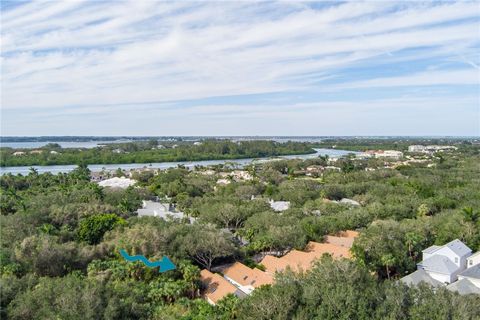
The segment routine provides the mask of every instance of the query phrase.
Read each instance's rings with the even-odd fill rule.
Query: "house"
[[[446,286],[447,289],[451,291],[457,292],[461,295],[472,294],[480,294],[480,288],[477,287],[468,280],[464,279],[462,279],[457,281]]]
[[[335,259],[346,258],[350,259],[351,257],[350,251],[348,247],[341,246],[330,243],[319,243],[311,241],[307,245],[306,250],[315,254],[320,257],[324,254],[329,254]]]
[[[480,288],[480,264],[475,265],[475,266],[468,268],[458,275],[459,280],[464,279],[466,279],[470,281],[478,287]]]
[[[113,177],[113,178],[101,181],[98,184],[103,187],[119,188],[124,189],[134,185],[136,182],[135,180],[126,178],[124,177]]]
[[[442,145],[426,145],[428,146],[420,145],[412,145],[408,147],[408,151],[410,152],[423,153],[432,153],[436,152],[453,151],[457,150],[458,148],[454,146]]]
[[[426,151],[426,147],[423,145],[410,145],[408,148],[408,152],[422,152]]]
[[[177,211],[175,210],[174,206],[170,204],[144,200],[142,203],[142,208],[138,209],[137,213],[139,217],[148,216],[158,217],[162,218],[166,220],[171,218],[180,219],[186,218],[183,212]],[[190,217],[189,219],[192,224],[196,220]]]
[[[267,255],[261,260],[260,264],[264,266],[267,273],[274,274],[277,272],[282,272],[288,268],[292,269],[293,266],[292,266],[290,261],[269,255]],[[291,270],[294,271],[296,270]]]
[[[257,268],[250,268],[239,262],[235,262],[234,264],[227,268],[223,270],[224,278],[241,290],[243,293],[250,294],[254,289],[264,285],[273,284],[273,276]]]
[[[282,272],[288,268],[295,272],[304,271],[308,271],[316,260],[321,258],[325,254],[331,255],[334,259],[347,258],[351,258],[350,249],[353,244],[354,238],[358,236],[358,232],[348,230],[340,233],[336,236],[327,236],[326,241],[331,241],[334,243],[319,243],[311,241],[307,245],[304,251],[292,250],[284,256],[279,258],[267,254],[262,260],[261,263],[265,268],[267,273],[273,274],[276,272]],[[345,240],[341,240],[338,238],[345,238]]]
[[[423,269],[433,278],[443,283],[449,284],[457,280],[457,275],[465,269],[466,269],[467,259],[471,254],[471,249],[467,247],[464,243],[457,239],[442,246],[438,246],[434,245],[422,251],[424,260],[417,264],[417,269]]]
[[[281,212],[289,209],[290,207],[290,202],[288,201],[276,201],[270,200],[269,203],[270,207],[275,211],[277,212]]]
[[[228,179],[218,179],[216,183],[216,184],[221,185],[227,185],[231,183],[232,182]]]
[[[233,294],[240,298],[246,295],[243,292],[221,276],[217,274],[212,273],[204,268],[200,273],[200,280],[204,289],[203,294],[205,298],[210,304],[214,305],[220,300],[224,297],[229,294]]]
[[[26,154],[25,152],[21,151],[17,151],[13,153],[13,156],[22,156]]]
[[[253,179],[253,177],[248,171],[242,170],[236,170],[232,172],[231,175],[235,181],[249,181]]]
[[[297,250],[292,250],[281,258],[289,262],[289,265],[292,270],[297,272],[309,270],[312,266],[315,260],[319,259],[321,256],[321,254],[314,252],[305,252]]]
[[[377,151],[376,151],[372,154],[376,157],[374,158],[384,158],[399,159],[403,157],[403,153],[401,151],[391,150],[379,150]]]
[[[480,264],[480,251],[474,254],[473,254],[467,258],[467,268],[469,268],[476,265]]]
[[[328,243],[338,246],[349,248],[350,248],[353,246],[354,238],[350,237],[346,237],[332,236],[329,235],[325,236],[325,242]]]
[[[409,286],[416,286],[420,284],[420,283],[424,283],[429,285],[433,287],[439,287],[443,286],[443,283],[435,279],[428,274],[425,270],[421,269],[418,270],[400,279],[400,281],[404,283]]]
[[[358,202],[354,200],[346,198],[343,198],[339,201],[326,199],[324,200],[328,200],[325,202],[332,203],[343,204],[353,206],[358,206],[362,205]]]
[[[308,166],[305,171],[305,174],[308,176],[312,176],[316,177],[321,175],[325,169],[323,166],[317,165],[311,165],[313,166]]]

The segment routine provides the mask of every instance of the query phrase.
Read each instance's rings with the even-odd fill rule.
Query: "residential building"
[[[472,294],[480,294],[480,288],[474,285],[471,281],[465,279],[461,279],[457,281],[450,284],[446,286],[447,289],[451,291],[457,292],[461,295]]]
[[[444,285],[443,283],[435,279],[428,274],[425,270],[421,269],[418,270],[400,279],[400,281],[406,284],[406,285],[413,286],[419,285],[420,283],[424,283],[429,285],[433,287],[440,287]]]
[[[458,148],[454,146],[436,145],[428,145],[426,146],[422,145],[412,145],[408,147],[408,151],[410,152],[423,153],[432,153],[436,152],[453,151],[458,149]]]
[[[325,242],[328,243],[339,246],[343,247],[350,248],[353,246],[354,238],[350,237],[346,237],[334,236],[327,235],[326,237],[325,235]]]
[[[260,264],[264,266],[267,273],[274,274],[277,272],[282,272],[288,268],[292,269],[291,262],[287,260],[283,259],[271,255],[267,255],[261,260]]]
[[[136,182],[135,180],[126,178],[124,177],[113,177],[113,178],[101,181],[98,184],[103,187],[119,188],[124,189],[128,188],[129,186],[133,186]]]
[[[142,203],[142,208],[138,209],[137,213],[139,217],[148,216],[152,216],[162,218],[166,220],[171,218],[180,219],[186,218],[186,216],[183,212],[177,211],[173,205],[168,203],[163,203],[152,201],[143,200]],[[190,217],[189,219],[192,224],[195,219]]]
[[[267,254],[260,263],[265,266],[266,272],[273,274],[276,272],[282,272],[288,268],[295,272],[304,271],[308,271],[316,260],[321,258],[325,254],[331,255],[334,259],[351,258],[350,249],[353,244],[354,238],[358,236],[358,233],[354,231],[344,231],[335,236],[327,236],[325,241],[330,241],[333,243],[319,243],[311,241],[307,245],[304,251],[292,250],[284,256],[279,258]]]
[[[311,241],[307,244],[306,250],[313,253],[319,257],[320,257],[324,254],[329,254],[335,259],[345,258],[350,259],[351,257],[350,251],[348,247],[341,246],[330,243],[319,243]]]
[[[223,271],[224,278],[233,284],[243,292],[249,295],[254,289],[264,285],[273,284],[273,276],[257,268],[250,268],[239,262],[236,262],[231,266],[227,268]]]
[[[476,264],[461,272],[458,276],[458,281],[455,282],[447,286],[447,290],[448,289],[452,291],[455,291],[462,295],[469,294],[480,294],[480,264]]]
[[[215,305],[218,301],[224,297],[229,294],[233,294],[239,297],[246,296],[243,292],[221,276],[213,273],[203,268],[200,273],[200,280],[204,288],[203,293],[204,297],[210,304]]]
[[[457,275],[466,268],[467,263],[467,259],[471,254],[471,249],[467,247],[464,243],[457,239],[456,239],[443,246],[432,246],[422,251],[423,255],[423,261],[417,264],[417,268],[425,270],[431,277],[443,283],[451,283],[457,280]]]
[[[290,208],[290,202],[288,201],[276,201],[270,200],[269,203],[270,207],[275,211],[279,212],[287,210]]]
[[[313,166],[308,166],[305,171],[305,174],[308,176],[315,176],[313,177],[319,176],[322,174],[325,169],[323,166],[317,165],[311,165]]]
[[[427,148],[423,145],[412,145],[408,147],[408,152],[424,152],[426,149]]]
[[[25,152],[21,151],[17,151],[13,153],[13,156],[21,156],[27,154]]]
[[[467,258],[467,268],[473,267],[474,266],[480,264],[480,251],[474,254],[473,254]]]

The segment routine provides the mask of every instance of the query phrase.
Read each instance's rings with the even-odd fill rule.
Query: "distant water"
[[[262,162],[274,159],[270,157],[269,158],[253,159],[254,158],[241,159],[219,160],[190,161],[186,162],[172,162],[150,163],[113,164],[95,164],[87,166],[93,172],[98,172],[104,170],[115,170],[119,168],[126,170],[145,168],[165,169],[175,167],[179,165],[183,165],[189,168],[192,168],[196,166],[208,166],[229,163],[233,163],[241,167],[254,162]],[[32,166],[4,167],[0,168],[0,174],[4,174],[11,173],[15,175],[20,174],[25,175],[29,173],[30,168],[34,168],[40,173],[49,172],[53,174],[69,172],[73,170],[78,166],[75,165],[56,165],[52,166]],[[290,159],[308,159],[326,155],[332,158],[340,157],[351,153],[358,154],[358,152],[334,149],[315,149],[316,153],[301,155],[280,156],[275,158]]]

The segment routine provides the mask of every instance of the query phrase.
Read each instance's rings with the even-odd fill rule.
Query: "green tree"
[[[80,221],[77,234],[79,239],[86,242],[90,244],[98,244],[102,240],[103,236],[107,231],[112,230],[115,226],[120,225],[126,224],[125,220],[121,218],[114,214],[98,214],[86,218]]]

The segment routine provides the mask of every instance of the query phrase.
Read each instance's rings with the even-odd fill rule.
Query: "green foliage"
[[[71,164],[80,164],[77,174],[79,179],[83,179],[87,173],[85,165],[90,164],[150,163],[157,162],[194,161],[202,160],[219,159],[255,158],[281,155],[298,154],[306,154],[314,152],[310,144],[297,142],[279,143],[271,141],[242,141],[238,143],[226,140],[208,140],[199,145],[194,145],[190,143],[181,143],[175,148],[170,147],[161,149],[154,148],[153,143],[144,143],[138,142],[123,144],[112,144],[108,146],[88,149],[68,148],[56,150],[59,154],[51,154],[48,147],[39,148],[46,151],[39,154],[28,153],[22,156],[16,156],[12,154],[22,149],[0,148],[0,166],[62,165]]]
[[[313,178],[302,175],[309,165],[332,165],[324,158],[304,160],[296,159],[257,163],[245,168],[254,178],[248,181],[233,181],[224,187],[216,184],[221,172],[229,173],[233,166],[226,165],[191,170],[181,167],[135,176],[139,181],[136,187],[119,190],[103,188],[90,181],[88,169],[83,165],[68,174],[40,174],[33,168],[27,176],[4,175],[0,176],[1,216],[0,264],[2,293],[0,317],[11,319],[209,319],[476,319],[480,303],[477,296],[459,296],[443,289],[434,292],[428,288],[407,288],[396,280],[414,270],[423,249],[433,244],[443,244],[458,237],[475,251],[480,249],[480,166],[478,146],[467,144],[454,153],[443,153],[441,162],[433,159],[436,166],[406,165],[392,169],[384,168],[384,160],[341,159],[333,164],[344,171],[327,170]],[[335,261],[325,258],[308,274],[278,274],[275,285],[262,287],[243,300],[230,296],[212,307],[200,297],[199,273],[202,268],[214,268],[240,259],[251,267],[263,267],[256,264],[257,258],[272,251],[280,254],[294,248],[302,250],[308,240],[323,241],[323,236],[347,229],[361,231],[353,246],[354,261]],[[300,153],[310,147],[295,144],[211,142],[206,140],[201,148],[181,141],[178,148],[150,149],[155,146],[154,141],[72,152],[53,146],[48,146],[65,155],[56,158],[87,163],[94,160],[111,161],[110,154],[115,148],[126,151],[113,156],[120,161],[143,161],[152,155],[157,160],[259,156],[287,152]],[[187,219],[166,221],[157,217],[135,217],[142,200],[151,199],[156,195],[197,220],[191,225]],[[156,261],[166,254],[177,266],[177,270],[161,273],[138,262],[128,263],[118,253],[120,248]],[[406,148],[406,142],[381,141],[352,146],[356,149]],[[291,201],[291,209],[275,213],[267,203],[270,199]],[[357,200],[362,205],[354,206],[330,201],[344,198]],[[48,162],[50,155],[45,152],[38,158]]]
[[[81,241],[85,241],[90,244],[96,244],[100,242],[106,232],[113,229],[118,225],[123,225],[127,222],[123,219],[114,214],[98,214],[86,218],[80,221],[78,229],[78,237]]]

